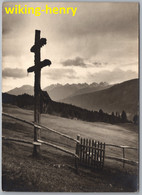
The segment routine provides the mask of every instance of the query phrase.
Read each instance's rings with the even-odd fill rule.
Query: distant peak
[[[106,82],[100,82],[99,85],[103,86],[107,86],[110,85]]]
[[[94,82],[90,84],[91,87],[95,87],[99,85],[98,83]]]
[[[67,83],[63,86],[71,86],[69,85],[71,84]]]
[[[47,88],[51,90],[52,89],[58,87],[65,87],[63,86],[68,87],[69,87],[72,86],[70,87],[74,86],[78,87],[78,86],[82,88],[83,87],[87,87],[88,86],[93,87],[102,86],[106,86],[110,85],[106,82],[99,82],[101,83],[94,82],[90,84],[89,84],[85,82],[83,83],[75,83],[69,84],[71,83],[62,84],[58,83],[56,84],[52,84],[44,88],[45,90]]]

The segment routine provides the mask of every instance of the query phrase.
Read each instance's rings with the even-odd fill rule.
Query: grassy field
[[[114,161],[105,161],[105,168],[101,171],[93,171],[79,166],[79,174],[76,174],[73,157],[50,147],[42,145],[41,150],[42,154],[40,158],[36,159],[32,157],[33,146],[30,145],[7,141],[3,141],[2,158],[2,167],[3,189],[5,191],[36,191],[59,192],[107,192],[111,191],[115,192],[137,191],[138,177],[138,172],[136,167],[128,165],[125,165],[124,169],[122,163]],[[93,123],[68,119],[46,114],[43,114],[41,118],[41,123],[44,125],[66,134],[74,138],[79,134],[84,138],[90,138],[107,143],[119,145],[126,145],[136,147],[138,147],[138,132],[137,127],[132,124],[126,124],[114,125],[103,123]],[[33,127],[6,117],[3,117],[3,129],[2,134],[8,137],[22,138],[33,141]],[[75,144],[62,137],[44,130],[41,133],[41,139],[46,140],[67,148],[74,152],[75,150]],[[3,105],[3,111],[5,112],[29,121],[33,121],[33,111],[21,109],[20,108],[8,105]],[[136,151],[128,150],[126,154],[127,159],[138,160],[138,154]],[[106,155],[108,154],[122,156],[122,151],[119,149],[115,150],[110,148],[106,148]]]

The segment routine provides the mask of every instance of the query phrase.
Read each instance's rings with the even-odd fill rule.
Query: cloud
[[[53,80],[58,80],[67,78],[69,79],[73,79],[77,78],[76,73],[73,69],[59,68],[56,68],[52,69],[47,70],[49,71],[44,72],[44,75],[47,75],[47,78]]]
[[[78,11],[75,18],[71,20],[70,21],[70,26],[69,24],[67,29],[66,26],[61,23],[61,26],[58,26],[63,33],[63,37],[66,31],[70,33],[65,35],[70,36],[84,36],[89,34],[102,35],[110,33],[115,35],[116,34],[121,34],[132,37],[136,35],[137,33],[136,31],[138,23],[138,3],[119,3],[109,2],[97,3],[91,2],[89,3],[80,3],[76,4],[78,8]]]
[[[5,2],[3,5],[3,26],[3,35],[2,39],[3,45],[2,53],[3,57],[3,68],[19,68],[27,69],[28,67],[33,65],[33,55],[30,51],[31,46],[34,44],[35,29],[41,30],[41,37],[47,38],[47,45],[41,49],[41,57],[43,61],[46,57],[52,61],[52,65],[51,69],[45,78],[41,78],[42,82],[44,79],[43,86],[46,82],[51,83],[58,81],[63,83],[70,82],[90,82],[90,80],[94,81],[96,77],[100,81],[105,80],[111,81],[120,80],[126,78],[126,80],[136,75],[136,72],[132,71],[128,72],[121,70],[126,70],[125,64],[138,61],[138,26],[139,8],[138,3],[132,2],[128,2],[124,3],[120,2],[88,2],[48,2],[49,7],[77,7],[77,12],[75,16],[67,15],[62,15],[58,16],[53,14],[46,14],[42,13],[38,18],[31,14],[27,15],[21,15],[17,14],[9,15],[5,13],[4,6],[11,7],[17,5],[17,2]],[[44,8],[47,2],[26,2],[27,6],[37,7],[36,6]],[[11,80],[12,71],[7,71],[4,69],[3,75]],[[138,66],[136,62],[130,66],[127,66],[127,69],[136,70]],[[120,67],[121,71],[114,71],[114,67]],[[27,82],[27,78],[24,79],[18,79],[23,82],[23,84]],[[32,83],[33,76],[30,76],[28,81]],[[13,89],[17,84],[13,78]],[[25,2],[20,2],[21,7],[25,5]],[[103,62],[109,62],[106,69],[106,64]],[[20,77],[21,71],[17,76],[16,78]],[[107,71],[102,72],[105,68]],[[74,71],[76,68],[78,71]],[[44,75],[45,70],[43,72]]]
[[[22,70],[24,69],[14,68],[16,69],[9,68],[5,68],[4,70],[3,68],[2,74],[3,78],[11,77],[15,79],[18,78],[24,78],[26,75],[26,71]]]
[[[86,66],[85,62],[84,62],[83,58],[79,57],[74,58],[76,59],[69,59],[65,61],[64,61],[61,63],[65,66],[77,66],[85,68]]]
[[[106,64],[107,66],[107,63],[103,63],[99,62],[95,61],[97,62],[93,62],[94,67],[96,68],[100,68],[105,66]]]
[[[19,26],[19,30],[22,30],[23,28],[23,24],[28,21],[28,18],[24,15],[19,15],[18,13],[18,18],[16,14],[6,14],[5,9],[5,7],[9,8],[9,7],[13,8],[16,4],[15,2],[4,2],[2,8],[3,13],[2,14],[3,18],[2,23],[2,31],[3,35],[9,36],[7,35],[12,34],[13,36],[18,34],[18,32],[16,30],[17,25]]]
[[[92,82],[96,81],[95,82],[107,81],[109,83],[114,83],[121,82],[127,80],[134,79],[132,78],[137,78],[138,76],[138,74],[134,71],[130,70],[124,71],[118,68],[115,69],[111,71],[107,70],[105,70],[95,73],[88,73],[88,77],[87,75],[89,81]]]
[[[64,55],[63,59],[68,59],[75,55],[80,56],[86,57],[96,55],[96,53],[103,56],[106,54],[106,50],[109,51],[107,55],[110,55],[115,56],[113,52],[115,49],[118,58],[117,50],[120,49],[123,53],[127,55],[129,54],[128,49],[134,48],[134,52],[136,50],[137,46],[135,42],[137,42],[138,32],[138,3],[101,3],[91,2],[87,3],[81,2],[62,2],[48,2],[48,5],[52,7],[65,6],[65,7],[69,6],[78,7],[77,12],[75,17],[60,15],[59,17],[56,15],[47,15],[42,13],[40,17],[36,17],[30,14],[28,15],[11,15],[5,14],[5,11],[3,9],[3,34],[4,44],[3,55],[14,55],[18,56],[20,51],[20,55],[29,49],[32,45],[32,43],[23,51],[23,47],[30,39],[33,41],[35,29],[41,29],[42,35],[45,31],[45,37],[49,39],[48,51],[50,51],[52,56],[59,55],[60,57]],[[28,6],[38,6],[45,7],[46,2],[37,2],[31,3],[27,2]],[[13,3],[5,2],[3,6],[11,7],[18,3]],[[130,44],[131,40],[135,41],[128,47],[128,43]],[[13,48],[13,44],[17,50],[17,54]],[[24,6],[25,5],[24,1],[19,3]],[[125,44],[127,48],[121,48]],[[119,58],[121,57],[119,54]],[[109,49],[110,47],[111,51]]]

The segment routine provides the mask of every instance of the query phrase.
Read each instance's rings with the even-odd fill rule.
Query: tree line
[[[41,109],[41,113],[46,113],[54,115],[56,115],[67,118],[81,120],[91,122],[104,122],[113,124],[118,123],[123,123],[130,122],[127,118],[126,112],[123,110],[121,114],[112,112],[111,114],[106,113],[101,109],[98,111],[92,111],[78,107],[73,105],[57,102],[56,102],[52,100],[51,99],[46,91],[41,91],[41,101],[40,105]],[[34,110],[34,97],[30,95],[26,94],[20,95],[17,96],[4,93],[2,95],[2,99],[3,103],[6,103],[15,105],[21,108],[30,109]],[[137,123],[137,118],[135,115],[134,119],[134,123]]]

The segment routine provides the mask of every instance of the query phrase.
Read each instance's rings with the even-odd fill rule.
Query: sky
[[[27,73],[27,69],[34,64],[34,54],[30,52],[30,48],[34,45],[35,30],[41,30],[41,37],[46,38],[47,40],[47,44],[41,48],[41,60],[50,59],[53,64],[49,67],[44,67],[41,72],[41,87],[43,88],[52,84],[60,83],[63,84],[70,83],[68,84],[77,83],[107,82],[111,84],[118,83],[138,77],[139,42],[138,35],[139,24],[138,26],[139,8],[138,3],[132,2],[110,3],[98,2],[66,2],[62,3],[58,2],[35,2],[31,3],[27,2],[22,2],[13,3],[7,2],[3,4],[2,21],[2,91],[5,92],[16,87],[19,87],[23,85],[34,85],[34,73]],[[16,14],[10,15],[6,14],[4,7],[13,7],[20,4],[22,6],[29,6],[45,8],[46,3],[50,7],[77,7],[77,11],[74,17],[71,13],[67,15],[58,15],[41,13],[41,16],[36,16],[31,14],[23,15]]]

